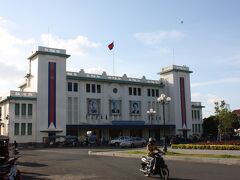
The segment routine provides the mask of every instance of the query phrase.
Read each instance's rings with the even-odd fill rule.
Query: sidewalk
[[[203,150],[183,149],[176,149],[168,148],[168,151],[185,154],[189,154],[189,156],[169,156],[171,155],[164,156],[164,159],[172,161],[183,161],[192,162],[205,163],[209,163],[233,165],[240,165],[240,159],[228,158],[230,159],[224,158],[217,158],[197,157],[191,157],[191,154],[216,154],[221,155],[219,154],[232,155],[239,155],[240,157],[240,151],[236,151],[218,150]],[[92,151],[88,151],[88,154],[91,155],[109,156],[116,157],[135,158],[139,158],[139,159],[143,156],[140,154],[130,154],[124,153],[124,149],[123,151],[119,150],[103,151],[98,151],[94,150]],[[144,148],[145,149],[140,148],[132,150],[141,151],[146,149]]]

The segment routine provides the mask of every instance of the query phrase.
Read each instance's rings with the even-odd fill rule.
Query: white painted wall
[[[37,131],[37,142],[42,142],[42,138],[48,136],[48,134],[44,132],[40,132],[40,131],[49,129],[48,128],[48,63],[51,62],[56,62],[56,128],[61,130],[62,128],[63,132],[58,134],[61,135],[65,135],[66,133],[66,58],[55,56],[45,55],[39,54],[37,58],[38,62],[38,82],[37,87],[38,85],[37,104],[37,125],[36,123]]]

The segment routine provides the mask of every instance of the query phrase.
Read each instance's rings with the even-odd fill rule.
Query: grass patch
[[[188,154],[178,153],[170,151],[167,151],[166,156],[173,156],[190,157],[207,158],[215,158],[232,159],[240,159],[240,156],[234,155],[221,154],[217,155],[213,154]],[[147,155],[146,151],[136,150],[132,150],[130,151],[124,151],[121,153],[132,154]]]
[[[134,150],[130,151],[123,151],[123,153],[130,154],[134,154],[147,155],[146,151]]]

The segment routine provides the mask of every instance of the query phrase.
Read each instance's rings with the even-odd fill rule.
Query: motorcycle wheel
[[[144,176],[149,177],[150,175],[150,173],[144,173]]]
[[[15,179],[18,180],[22,180],[21,172],[18,170],[17,173],[17,175]]]
[[[161,179],[166,180],[168,180],[169,176],[169,171],[168,167],[163,167],[161,168],[161,172],[162,176],[161,174]]]

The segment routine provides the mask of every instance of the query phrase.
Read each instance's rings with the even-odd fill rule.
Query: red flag
[[[112,50],[114,46],[114,42],[112,42],[112,43],[108,45],[109,50]]]

